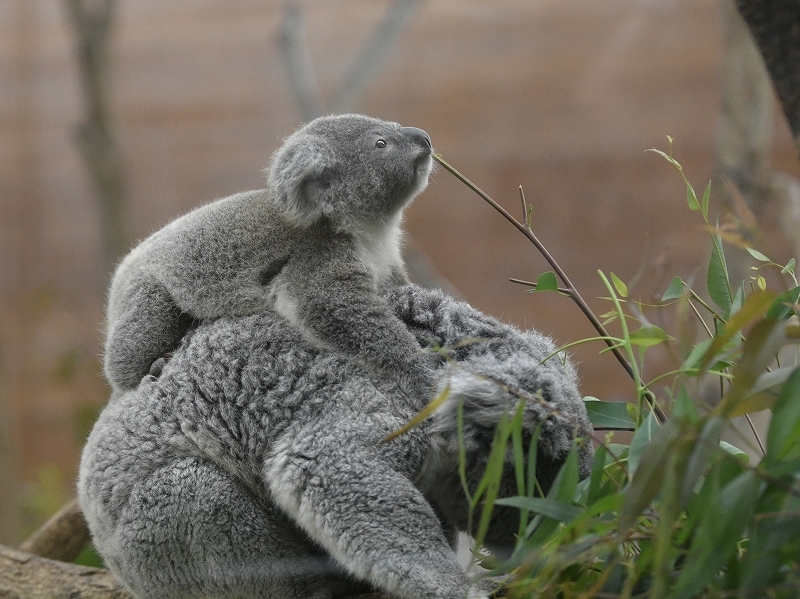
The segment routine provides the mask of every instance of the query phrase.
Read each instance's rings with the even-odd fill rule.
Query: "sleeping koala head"
[[[338,115],[318,118],[293,133],[275,153],[267,170],[267,182],[271,198],[277,209],[296,225],[306,228],[325,217],[338,229],[348,231],[393,222],[409,202],[425,188],[432,168],[432,148],[429,136],[422,130],[360,115]]]

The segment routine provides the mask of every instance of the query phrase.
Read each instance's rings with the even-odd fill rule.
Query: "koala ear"
[[[323,138],[314,135],[303,134],[290,137],[274,156],[267,177],[274,204],[290,221],[301,226],[309,226],[321,218],[330,208],[325,193],[331,182],[335,165],[334,154],[329,145]]]

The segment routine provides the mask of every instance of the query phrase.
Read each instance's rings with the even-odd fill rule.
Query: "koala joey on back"
[[[78,495],[97,548],[109,568],[141,599],[237,598],[242,599],[331,599],[337,581],[360,581],[401,599],[487,599],[491,588],[486,581],[471,582],[457,560],[453,548],[456,531],[468,531],[469,506],[459,477],[459,453],[465,456],[467,486],[474,492],[486,467],[496,424],[523,400],[523,444],[527,444],[538,429],[536,477],[545,494],[577,437],[584,437],[579,453],[580,475],[587,477],[592,463],[591,429],[570,362],[555,355],[555,345],[543,335],[505,325],[439,292],[406,285],[389,289],[387,304],[420,345],[433,343],[449,349],[451,361],[435,368],[435,387],[451,389],[446,404],[420,425],[388,443],[381,440],[412,418],[420,407],[397,400],[399,388],[356,361],[314,345],[275,312],[218,319],[189,331],[159,376],[146,378],[137,389],[119,394],[102,412],[82,454]],[[494,548],[513,546],[520,513],[507,506],[495,510],[485,543]],[[513,451],[508,449],[499,496],[517,495]]]
[[[389,308],[378,292],[407,281],[400,253],[402,210],[426,187],[432,164],[431,138],[422,130],[359,115],[319,117],[289,136],[271,159],[265,190],[242,193],[202,206],[168,224],[135,247],[117,269],[109,292],[104,370],[115,391],[135,388],[160,357],[172,350],[192,324],[224,316],[244,316],[274,309],[316,343],[357,359],[399,383],[407,394],[428,395],[435,356],[423,354],[411,335]]]

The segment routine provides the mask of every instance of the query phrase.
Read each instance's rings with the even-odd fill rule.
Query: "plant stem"
[[[553,257],[536,236],[526,225],[518,221],[507,211],[494,200],[452,166],[439,156],[434,154],[434,159],[443,167],[488,203],[520,231],[537,249],[553,269],[566,288],[564,292],[568,294],[578,306],[602,338],[606,338],[606,342],[616,358],[631,378],[635,380],[634,371],[631,365],[619,349],[611,342],[611,337],[572,283],[566,274]]]

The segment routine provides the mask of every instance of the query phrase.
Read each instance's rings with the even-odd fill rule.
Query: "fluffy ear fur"
[[[330,210],[325,193],[333,175],[336,158],[327,141],[321,137],[307,134],[291,136],[284,145],[274,156],[267,174],[268,185],[274,204],[290,221],[299,226],[309,226],[317,221]]]

